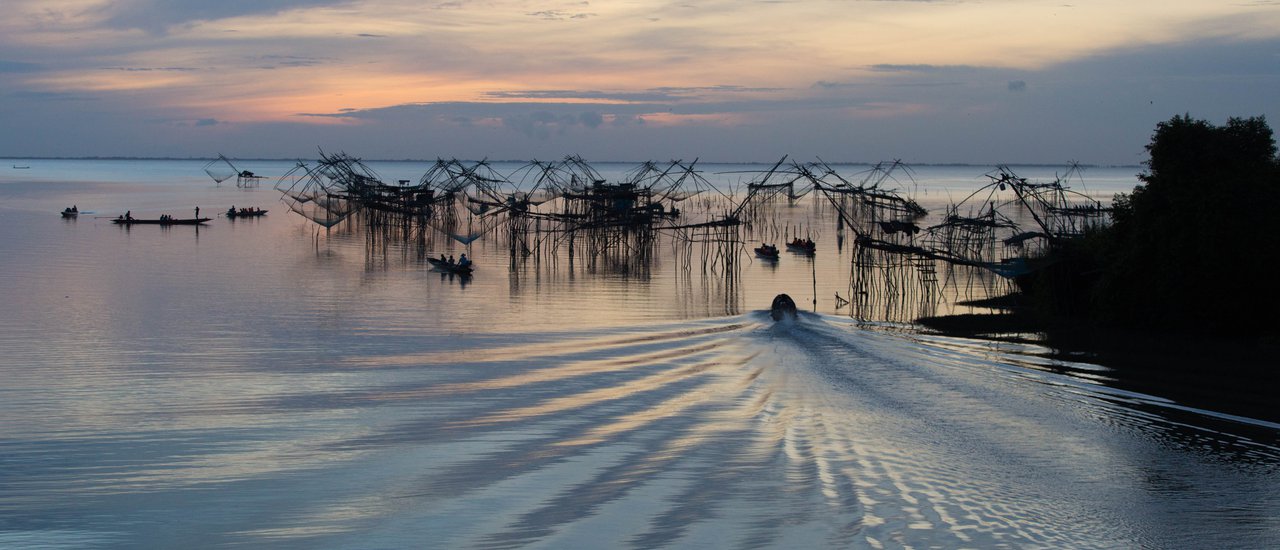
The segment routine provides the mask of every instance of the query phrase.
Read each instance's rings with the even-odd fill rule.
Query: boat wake
[[[206,543],[309,547],[407,547],[428,540],[439,547],[732,547],[1035,546],[1068,547],[1170,546],[1189,539],[1247,545],[1276,538],[1280,452],[1277,426],[1188,410],[1156,398],[1106,388],[1105,369],[1085,364],[1067,365],[985,343],[863,328],[847,320],[802,313],[776,322],[760,311],[734,317],[589,332],[384,339],[378,345],[309,365],[272,365],[289,371],[290,383],[164,404],[170,439],[198,440],[164,455],[132,456],[116,469],[62,480],[59,469],[32,469],[25,486],[55,487],[73,478],[83,499],[75,518],[101,517],[112,541],[156,541],[154,501],[209,519]],[[0,501],[10,516],[50,517],[53,505],[12,487]],[[210,420],[243,427],[195,435]],[[154,437],[136,433],[128,450]],[[5,455],[24,456],[11,444]]]
[[[523,545],[662,547],[671,546],[814,547],[899,545],[957,546],[1034,545],[1083,547],[1172,542],[1187,533],[1179,515],[1132,517],[1135,500],[1149,501],[1147,509],[1174,508],[1152,489],[1149,471],[1156,467],[1196,489],[1198,479],[1212,486],[1191,446],[1212,439],[1251,457],[1273,480],[1280,449],[1213,430],[1162,420],[1159,399],[1107,391],[1102,385],[1017,364],[1019,359],[967,342],[865,330],[846,321],[811,315],[775,323],[761,311],[733,318],[525,343],[485,351],[480,362],[447,351],[352,359],[363,368],[429,369],[433,375],[419,383],[377,387],[342,397],[417,412],[355,438],[333,443],[332,448],[360,454],[359,470],[398,473],[348,499],[326,500],[308,515],[280,522],[337,527],[367,536],[371,530],[397,539],[431,524],[431,535],[449,547],[514,547]],[[1183,501],[1183,513],[1209,512],[1211,505]],[[253,534],[269,538],[298,533],[273,527]],[[1275,495],[1252,495],[1275,504]]]

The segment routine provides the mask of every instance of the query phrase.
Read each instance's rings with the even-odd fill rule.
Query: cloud
[[[589,128],[597,128],[603,123],[604,118],[599,112],[585,112],[579,115],[579,122],[583,125]]]
[[[259,56],[251,56],[246,59],[253,63],[260,63],[257,68],[271,70],[279,68],[309,67],[324,64],[333,60],[329,58],[305,56],[282,55],[263,55]]]
[[[484,92],[481,96],[487,99],[508,100],[579,100],[629,102],[678,101],[683,99],[678,95],[661,91],[652,90],[632,92],[607,92],[591,90],[528,90],[510,91],[505,90]]]
[[[102,70],[110,70],[130,72],[185,72],[196,71],[200,69],[189,67],[103,67]]]
[[[552,133],[562,133],[569,127],[577,124],[577,118],[567,115],[558,115],[549,111],[536,111],[528,114],[505,116],[502,120],[503,126],[509,129],[514,130],[534,139],[543,140],[549,139]]]
[[[101,98],[94,96],[68,92],[36,91],[28,91],[24,90],[10,93],[7,97],[19,99],[39,101],[99,101]]]
[[[1013,80],[1008,82],[1007,89],[1012,92],[1022,92],[1026,91],[1027,87],[1027,83],[1023,80]]]
[[[108,27],[120,29],[138,29],[161,35],[172,26],[250,15],[269,15],[300,8],[332,6],[349,3],[351,0],[221,0],[214,2],[206,0],[116,0],[99,8],[101,15],[105,16],[105,23]]]
[[[748,87],[736,85],[715,85],[713,86],[689,87],[662,87],[650,88],[653,90],[671,93],[747,93],[770,92],[784,91],[784,88],[759,87]]]
[[[608,92],[595,90],[506,90],[485,92],[481,96],[487,99],[508,100],[566,100],[612,102],[677,102],[707,99],[707,96],[717,94],[740,94],[784,91],[780,88],[754,88],[730,85],[699,87],[658,87],[635,91]]]
[[[14,61],[0,60],[0,73],[30,73],[42,70],[42,66],[38,64]]]
[[[544,20],[557,21],[576,19],[584,19],[595,16],[597,14],[585,12],[580,12],[574,13],[561,10],[541,10],[543,11],[531,12],[526,15]]]
[[[928,73],[950,72],[963,71],[971,71],[980,68],[975,66],[965,65],[942,65],[920,64],[875,64],[867,67],[873,71],[880,72]]]

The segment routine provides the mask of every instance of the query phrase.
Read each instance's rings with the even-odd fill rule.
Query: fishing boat
[[[795,319],[797,316],[797,308],[793,299],[788,295],[784,293],[776,296],[772,301],[770,314],[773,320],[778,321],[785,319]]]
[[[79,212],[77,207],[72,207],[65,208],[61,213],[62,218],[74,218],[78,217]]]
[[[803,239],[797,238],[792,241],[787,243],[787,250],[808,255],[814,255],[816,251],[816,245],[812,239]]]
[[[115,224],[128,226],[135,225],[160,225],[164,226],[173,225],[199,225],[209,222],[212,218],[191,218],[185,219],[171,218],[149,219],[127,218],[115,218],[110,221]]]
[[[464,264],[456,263],[451,263],[446,260],[442,260],[437,258],[428,258],[428,262],[437,269],[448,273],[466,276],[470,276],[474,269],[471,263]]]
[[[236,209],[232,207],[226,213],[227,218],[234,218],[241,217],[239,218],[258,217],[267,214],[267,209],[245,209],[247,208]]]
[[[779,251],[775,245],[763,244],[761,246],[754,249],[756,255],[761,258],[769,260],[777,260],[779,257]]]

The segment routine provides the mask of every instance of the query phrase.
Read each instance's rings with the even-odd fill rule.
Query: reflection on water
[[[1035,346],[916,335],[891,325],[877,328],[854,323],[830,298],[847,290],[851,258],[823,248],[810,265],[786,256],[774,267],[744,258],[737,281],[682,268],[678,259],[657,255],[644,277],[599,270],[553,258],[511,264],[505,250],[477,241],[467,252],[481,263],[469,282],[432,271],[411,241],[371,243],[359,232],[324,232],[276,211],[259,220],[218,220],[204,228],[118,228],[90,216],[66,223],[51,214],[73,201],[86,210],[109,211],[82,197],[125,206],[155,200],[156,209],[270,204],[267,191],[141,183],[144,193],[74,185],[56,192],[2,182],[0,291],[9,312],[0,323],[0,548],[253,547],[517,547],[994,547],[1266,547],[1280,536],[1280,427],[1115,387],[1112,371],[1099,365],[1054,359]],[[760,309],[779,291],[817,298],[819,312],[776,325]],[[426,241],[427,254],[460,253],[446,242]]]

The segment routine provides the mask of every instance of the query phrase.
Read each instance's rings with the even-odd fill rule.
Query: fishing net
[[[349,217],[355,209],[351,201],[337,197],[320,197],[301,201],[295,201],[285,200],[290,210],[326,228],[330,228],[340,223]]]
[[[203,168],[206,174],[219,184],[226,180],[237,176],[239,172],[225,157],[219,156],[219,158],[209,162]]]

